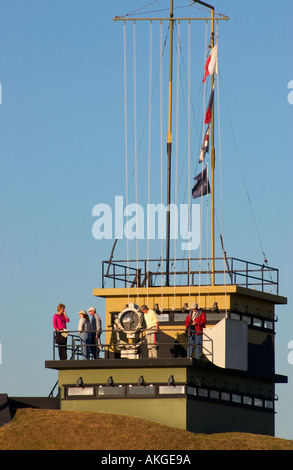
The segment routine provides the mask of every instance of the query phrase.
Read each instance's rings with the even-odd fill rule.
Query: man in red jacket
[[[191,305],[190,311],[185,321],[185,326],[188,331],[188,340],[187,357],[192,358],[194,348],[196,349],[195,354],[196,359],[200,359],[202,352],[202,341],[203,329],[206,325],[206,316],[204,311],[198,308],[198,304],[197,303]]]

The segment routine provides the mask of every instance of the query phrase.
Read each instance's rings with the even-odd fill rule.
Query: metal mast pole
[[[169,286],[169,270],[170,248],[170,214],[171,192],[171,164],[172,142],[172,84],[173,62],[173,0],[170,0],[170,19],[169,23],[170,37],[169,64],[169,100],[168,123],[167,146],[168,165],[167,198],[167,229],[166,252],[166,286]]]
[[[212,286],[216,285],[215,284],[215,244],[214,231],[215,209],[215,183],[214,179],[215,165],[215,158],[214,135],[214,105],[212,109],[211,126],[211,247],[212,269]],[[211,14],[212,19],[211,22],[211,48],[215,47],[214,46],[214,10],[212,7]],[[214,87],[214,74],[212,74],[211,79],[211,92]]]

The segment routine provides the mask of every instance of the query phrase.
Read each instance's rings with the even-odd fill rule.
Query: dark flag
[[[211,92],[205,117],[205,124],[209,124],[211,122],[212,112],[214,97],[214,87],[213,90]]]
[[[192,190],[192,196],[194,199],[202,196],[207,194],[211,192],[209,182],[207,176],[207,166],[201,173],[193,179],[197,181],[195,185]]]

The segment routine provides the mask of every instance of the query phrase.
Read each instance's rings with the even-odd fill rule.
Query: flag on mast
[[[203,144],[202,145],[200,154],[199,163],[203,162],[205,157],[205,155],[209,150],[209,142],[210,128],[210,124],[209,124],[206,131],[204,138]]]
[[[209,124],[211,122],[212,112],[213,105],[214,99],[214,85],[209,99],[208,106],[206,111],[205,120],[205,124]]]
[[[213,47],[209,56],[204,67],[205,71],[203,82],[204,83],[207,76],[216,73],[218,73],[218,45],[216,44],[217,45]]]
[[[192,190],[192,196],[194,199],[202,196],[207,194],[211,192],[209,182],[207,176],[207,166],[201,173],[194,178],[197,181],[195,185]]]

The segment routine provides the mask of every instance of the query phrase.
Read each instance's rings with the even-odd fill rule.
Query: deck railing
[[[194,258],[186,259],[169,259],[169,272],[165,271],[166,260],[162,259],[138,260],[115,260],[102,262],[102,287],[159,287],[167,285],[174,286],[185,286],[212,285],[212,258]],[[262,291],[278,294],[279,290],[279,273],[278,269],[263,264],[263,265],[236,258],[214,258],[214,273],[215,285],[237,285]]]
[[[138,359],[148,358],[148,346],[146,338],[146,334],[153,331],[144,329],[135,332],[111,329],[112,330],[103,330],[101,334],[103,338],[107,338],[109,340],[102,340],[99,355],[99,359],[116,359],[128,357],[131,359],[135,354]],[[185,334],[184,324],[176,328],[160,328],[157,337],[157,343],[153,345],[159,350],[158,357],[163,358],[187,357],[187,350],[189,343],[188,335]],[[55,340],[55,331],[53,335],[53,360],[59,360],[58,349],[66,350],[67,360],[97,359],[92,354],[92,347],[96,345],[91,339],[86,344],[82,339],[77,331],[71,329],[68,333],[66,344],[62,345],[57,344]],[[127,333],[131,334],[135,333],[135,340],[132,338],[128,341]],[[86,345],[89,348],[88,357],[85,349]],[[195,345],[193,353],[195,358],[195,351],[197,346]],[[176,338],[172,336],[172,332],[175,333]],[[205,354],[211,355],[210,351]]]
[[[185,320],[189,310],[178,309],[179,311],[169,311],[157,312],[159,317],[158,350],[158,358],[187,357],[188,337],[185,327]],[[114,327],[107,330],[102,330],[100,336],[100,348],[99,359],[114,359],[126,356],[122,351],[137,349],[138,358],[148,358],[146,335],[151,330],[139,329],[136,331],[121,329]],[[236,310],[215,310],[205,310],[207,317],[207,323],[216,324],[225,317],[234,320],[245,322],[249,329],[260,330],[268,334],[274,334],[275,330],[275,324],[278,320],[277,315],[254,314],[247,312],[240,312]],[[84,354],[86,345],[76,330],[68,331],[66,348],[67,354],[67,359],[76,360],[87,358]],[[212,360],[213,354],[213,345],[208,336],[203,332],[204,346],[203,353],[208,359]],[[60,346],[56,342],[56,332],[53,333],[53,360],[58,359],[58,349]],[[90,349],[90,359],[94,359],[91,347],[96,345],[90,337],[88,346]],[[170,322],[171,323],[168,327],[165,322]]]

